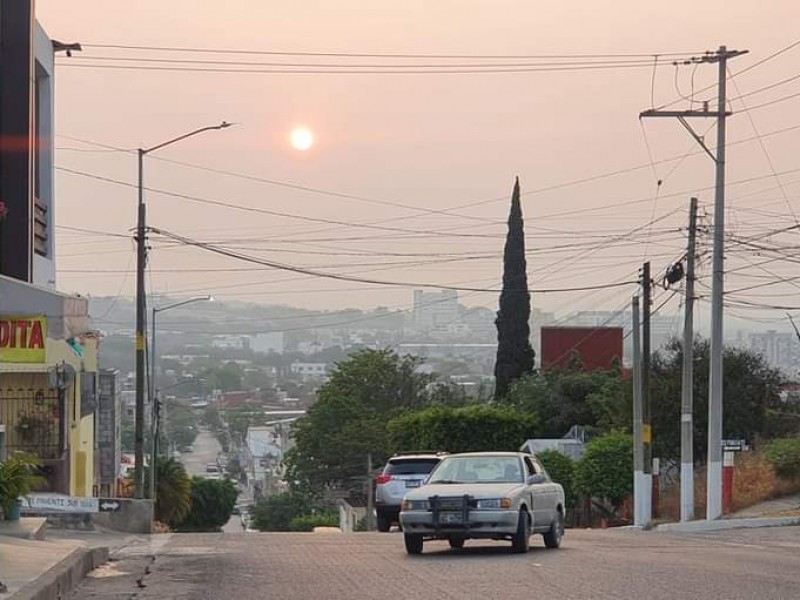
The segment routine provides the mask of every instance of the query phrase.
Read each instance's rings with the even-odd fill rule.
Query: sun
[[[314,135],[312,131],[305,127],[298,127],[293,129],[290,135],[290,141],[291,145],[295,150],[302,151],[307,151],[314,145]]]

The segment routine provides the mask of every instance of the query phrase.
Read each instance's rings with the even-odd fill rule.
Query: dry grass
[[[800,482],[788,482],[778,478],[762,453],[758,452],[736,453],[734,469],[734,481],[731,512],[735,512],[769,500],[800,492]],[[661,490],[659,506],[658,521],[678,520],[680,516],[680,485],[676,484],[667,489]],[[706,471],[704,467],[695,468],[694,492],[695,496],[695,518],[705,518],[706,484]]]

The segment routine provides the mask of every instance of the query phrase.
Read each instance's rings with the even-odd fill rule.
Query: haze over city
[[[797,204],[793,152],[798,134],[792,98],[755,108],[795,93],[796,81],[763,89],[792,75],[795,55],[791,50],[760,63],[792,42],[800,8],[793,2],[772,2],[768,10],[752,2],[677,3],[657,10],[639,2],[529,4],[525,2],[411,2],[400,5],[298,2],[277,9],[269,3],[140,2],[133,5],[43,0],[37,4],[38,17],[54,39],[81,42],[84,51],[58,56],[56,110],[57,257],[59,288],[97,296],[133,295],[136,159],[132,149],[154,145],[189,130],[225,120],[236,124],[149,155],[144,163],[150,224],[157,228],[263,260],[334,274],[406,285],[377,285],[309,276],[241,262],[153,234],[148,279],[151,294],[195,295],[323,309],[411,306],[411,290],[423,284],[463,287],[461,303],[496,308],[497,292],[500,283],[502,246],[512,182],[521,177],[530,280],[535,307],[560,314],[587,309],[617,310],[628,302],[636,284],[606,289],[543,294],[535,290],[591,287],[636,280],[641,261],[651,259],[657,277],[684,252],[689,196],[699,196],[702,212],[712,212],[714,164],[675,119],[639,120],[639,112],[653,106],[694,107],[713,96],[714,66],[681,63],[723,44],[750,52],[731,61],[730,106],[736,113],[728,125],[729,235],[754,239],[784,225]],[[785,262],[754,268],[757,250],[734,245],[728,260],[728,289],[744,288],[786,275]],[[758,304],[791,305],[792,284],[771,282]],[[739,304],[729,315],[785,322],[784,312]],[[702,237],[701,285],[710,285],[710,236]],[[694,120],[697,130],[714,139],[713,121]],[[678,315],[679,294],[662,306],[662,314]],[[754,291],[730,298],[752,303]],[[797,233],[771,239],[779,245]]]

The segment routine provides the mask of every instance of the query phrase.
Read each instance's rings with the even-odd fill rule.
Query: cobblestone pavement
[[[800,599],[800,527],[682,536],[617,530],[569,531],[563,549],[547,550],[537,542],[527,555],[511,555],[509,543],[468,542],[463,550],[451,550],[445,542],[426,542],[424,555],[411,557],[405,555],[401,534],[268,534],[236,535],[214,534],[176,535],[163,539],[163,545],[123,554],[100,575],[88,579],[72,598],[203,599],[306,599],[333,600],[518,598],[679,600],[684,599]]]

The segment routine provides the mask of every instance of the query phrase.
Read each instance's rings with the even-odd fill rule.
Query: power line
[[[279,263],[241,254],[219,247],[201,242],[160,229],[150,228],[153,232],[214,253],[251,263],[272,267],[278,270],[284,270],[317,277],[377,285],[426,288],[460,291],[491,292],[496,291],[492,289],[461,287],[424,283],[400,282],[370,279],[350,276],[346,274],[323,272],[287,264]],[[624,286],[636,282],[627,281],[617,283],[565,288],[517,290],[524,293],[552,293],[582,291]]]
[[[372,53],[338,52],[280,51],[237,49],[220,49],[189,47],[131,45],[91,43],[81,45],[85,48],[98,48],[186,53],[226,54],[284,56],[343,57],[372,58],[408,58],[431,59],[472,59],[476,60],[515,59],[523,60],[538,59],[573,59],[582,58],[587,59],[598,58],[652,58],[653,53],[640,54],[630,53],[596,54],[591,53],[581,54],[525,54],[519,55],[497,54],[470,54],[410,53]],[[666,56],[688,56],[693,54],[686,52],[674,52],[670,53],[658,53]]]

